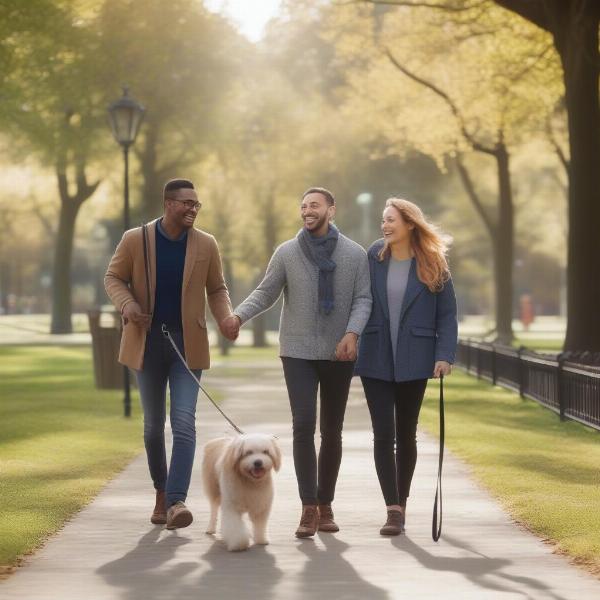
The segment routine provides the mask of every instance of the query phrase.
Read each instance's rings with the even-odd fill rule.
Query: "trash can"
[[[119,312],[112,311],[113,326],[101,326],[102,310],[97,309],[88,311],[89,328],[92,340],[93,357],[96,387],[100,389],[122,389],[124,368],[118,361],[119,350],[121,335],[121,318]]]

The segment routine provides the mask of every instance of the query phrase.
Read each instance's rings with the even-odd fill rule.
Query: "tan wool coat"
[[[223,275],[220,255],[215,238],[206,232],[193,228],[188,231],[182,290],[182,320],[185,356],[191,369],[208,369],[210,365],[209,347],[206,320],[206,297],[215,320],[219,323],[233,311]],[[148,258],[150,289],[150,307],[147,300],[142,228],[140,227],[125,232],[109,264],[104,280],[106,292],[118,311],[122,312],[126,304],[133,301],[137,302],[144,313],[153,313],[156,285],[156,220],[147,225]],[[146,338],[146,329],[124,320],[119,356],[119,362],[136,370],[142,369]]]

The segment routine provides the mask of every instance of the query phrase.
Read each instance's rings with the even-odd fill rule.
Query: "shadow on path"
[[[300,542],[298,548],[309,559],[305,562],[303,571],[298,575],[299,590],[303,599],[313,599],[334,598],[338,600],[383,600],[389,597],[387,591],[372,584],[363,579],[355,569],[342,555],[350,546],[335,536],[327,533],[317,534],[326,548],[318,547],[312,539],[306,539]]]
[[[221,541],[215,541],[209,549],[201,558],[208,565],[208,569],[192,587],[198,598],[230,598],[234,600],[243,600],[257,598],[268,600],[275,598],[274,590],[284,574],[276,565],[276,557],[268,551],[267,547],[255,545],[243,552],[229,552]]]
[[[444,540],[455,547],[460,548],[474,555],[467,557],[434,556],[415,543],[408,537],[404,535],[393,539],[391,543],[397,548],[410,554],[428,571],[439,571],[454,572],[462,575],[478,587],[499,592],[517,593],[529,598],[531,593],[537,592],[540,597],[556,600],[565,600],[565,598],[555,593],[543,582],[534,578],[514,575],[502,572],[502,569],[512,564],[510,560],[506,559],[489,557],[475,550],[467,543],[451,536],[444,535]],[[514,587],[511,583],[519,587]]]
[[[166,569],[163,565],[174,558],[178,549],[192,541],[188,538],[182,537],[175,534],[167,535],[159,539],[164,530],[161,526],[157,526],[141,537],[136,547],[120,558],[116,560],[106,563],[97,569],[97,573],[102,576],[107,583],[124,591],[122,597],[131,600],[146,600],[150,598],[174,598],[179,597],[179,582],[181,577],[200,566],[196,563],[175,563],[172,568]]]

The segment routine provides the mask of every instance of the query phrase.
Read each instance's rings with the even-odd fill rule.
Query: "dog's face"
[[[252,481],[258,482],[265,478],[272,470],[278,471],[281,465],[281,451],[274,437],[269,435],[259,434],[244,434],[232,440],[229,450],[230,456],[227,461],[242,477]]]

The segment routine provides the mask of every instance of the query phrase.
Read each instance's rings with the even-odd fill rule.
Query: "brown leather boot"
[[[171,505],[167,511],[167,515],[166,528],[170,530],[188,527],[193,521],[193,516],[190,510],[186,506],[183,501],[177,501],[175,504]]]
[[[318,529],[319,525],[319,510],[318,505],[303,505],[302,513],[300,523],[295,533],[296,537],[302,538],[314,536]]]
[[[166,507],[166,495],[164,490],[156,490],[156,500],[154,509],[150,519],[152,524],[165,524],[167,520]]]
[[[380,534],[390,536],[396,536],[404,532],[405,518],[404,513],[400,511],[396,510],[387,510],[387,520],[384,526],[380,530]]]
[[[320,504],[318,508],[319,508],[319,517],[318,530],[326,532],[339,532],[339,526],[335,523],[334,518],[333,512],[330,504]]]

